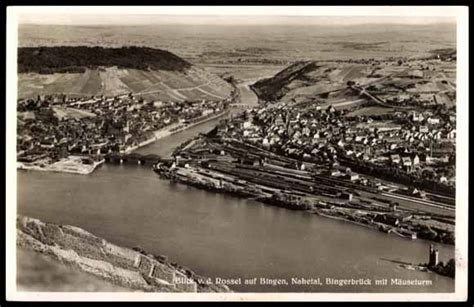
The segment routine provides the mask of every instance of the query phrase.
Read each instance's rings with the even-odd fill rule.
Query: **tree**
[[[455,276],[455,262],[454,258],[451,258],[447,263],[445,266],[445,271],[446,275],[454,278]]]

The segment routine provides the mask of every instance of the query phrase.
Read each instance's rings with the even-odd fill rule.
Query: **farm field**
[[[322,93],[330,91],[336,89],[340,87],[340,85],[327,83],[323,84],[319,84],[302,87],[296,88],[292,90],[289,91],[282,99],[282,101],[290,101],[295,98],[298,97],[303,97],[316,96]]]
[[[253,85],[253,89],[262,100],[271,101],[293,102],[297,103],[304,102],[319,102],[323,101],[341,106],[345,104],[351,105],[360,97],[361,93],[350,86],[362,87],[372,94],[387,100],[401,101],[406,105],[412,98],[420,103],[438,103],[450,106],[455,105],[456,84],[447,75],[452,65],[446,64],[439,60],[430,60],[425,63],[419,60],[405,61],[386,60],[382,61],[374,60],[368,60],[357,63],[330,61],[305,61],[297,62],[287,67],[270,78],[260,80]],[[437,94],[437,100],[433,97]]]
[[[217,27],[209,25],[158,25],[128,26],[74,26],[22,25],[19,29],[19,46],[73,46],[81,45],[96,46],[98,41],[103,46],[143,46],[165,49],[193,63],[220,64],[244,64],[248,61],[285,61],[347,59],[374,58],[385,58],[394,55],[412,57],[427,55],[437,49],[452,48],[456,46],[456,26],[449,24],[429,25],[398,25],[382,24],[375,27],[371,25],[345,26],[326,26],[305,25],[288,27],[284,25],[260,26],[235,26]]]
[[[34,98],[39,95],[63,94],[73,97],[85,97],[101,95],[114,96],[132,93],[149,100],[167,100],[178,101],[202,99],[214,100],[228,97],[232,88],[229,84],[215,75],[205,70],[193,67],[185,72],[157,71],[147,71],[135,69],[120,69],[116,67],[108,67],[96,69],[88,69],[83,73],[56,73],[49,75],[43,75],[32,73],[19,74],[18,83],[18,98],[22,99],[29,98]]]
[[[203,67],[207,71],[214,74],[219,76],[226,77],[233,76],[238,83],[245,82],[250,82],[252,83],[260,79],[270,77],[274,75],[286,67],[283,65],[277,65],[245,64],[211,64],[199,63],[196,65]]]

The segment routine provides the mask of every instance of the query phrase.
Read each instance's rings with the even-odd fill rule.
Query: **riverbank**
[[[95,171],[96,168],[105,162],[104,159],[97,161],[90,159],[90,163],[88,164],[83,163],[84,157],[78,156],[70,156],[53,163],[52,163],[47,159],[40,160],[29,163],[25,162],[17,162],[17,169],[26,170],[52,172],[59,172],[83,175],[88,175]],[[137,149],[151,144],[161,139],[186,130],[212,120],[222,117],[230,112],[230,108],[226,108],[218,112],[207,115],[197,119],[194,122],[186,124],[181,123],[177,124],[173,124],[162,129],[152,132],[155,136],[142,142],[135,146],[127,148],[123,153],[130,153]]]
[[[169,262],[165,256],[156,256],[148,253],[139,248],[132,249],[115,245],[84,230],[74,226],[46,223],[39,220],[23,216],[17,216],[17,246],[21,248],[34,251],[60,261],[72,267],[93,275],[118,286],[125,287],[133,290],[151,292],[231,292],[227,286],[207,283],[205,278],[196,274],[190,270],[175,263]]]
[[[205,167],[194,165],[182,166],[173,166],[169,168],[163,164],[159,165],[155,170],[160,176],[170,180],[214,192],[229,194],[234,196],[257,200],[266,204],[293,210],[297,210],[352,223],[389,234],[392,233],[404,238],[413,239],[423,239],[436,242],[454,245],[454,225],[440,224],[438,215],[425,213],[419,211],[401,210],[395,211],[388,206],[365,204],[361,202],[343,200],[336,197],[315,196],[307,193],[315,187],[308,187],[298,186],[296,181],[291,182],[278,182],[279,174],[270,179],[273,173],[267,169],[265,173],[249,166],[236,166],[231,163],[222,161],[211,163]],[[301,184],[304,176],[300,174],[299,179]]]
[[[402,269],[379,259],[397,259],[412,263],[426,262],[429,242],[425,240],[409,240],[349,223],[330,219],[304,212],[284,209],[243,198],[232,197],[224,193],[210,193],[201,189],[160,179],[150,168],[131,164],[116,165],[106,163],[90,176],[78,176],[60,173],[18,172],[18,187],[17,206],[19,214],[62,225],[75,225],[115,244],[128,247],[140,246],[145,250],[156,255],[165,254],[171,260],[188,267],[197,273],[213,278],[250,278],[256,276],[283,278],[321,276],[361,277],[365,274],[382,278],[400,277],[410,279],[433,279],[433,286],[426,290],[430,292],[452,291],[454,284],[453,280],[432,274]],[[235,292],[337,292],[340,287],[327,285],[318,287],[295,285],[285,286],[247,285],[229,286]],[[389,287],[378,286],[346,289],[352,292],[358,291],[367,292],[413,292],[413,288]],[[166,138],[152,145],[169,148],[191,136],[187,130],[184,136]],[[454,256],[454,245],[439,244],[440,260],[445,262]],[[295,263],[294,254],[301,255]],[[211,126],[206,122],[206,130]]]
[[[162,129],[153,132],[154,135],[155,136],[135,146],[127,148],[123,153],[130,153],[137,149],[148,145],[156,141],[169,136],[186,130],[211,120],[216,119],[229,113],[230,109],[226,108],[221,111],[204,116],[195,120],[194,122],[186,124],[180,123],[172,124]]]
[[[58,172],[69,173],[73,174],[86,175],[91,173],[99,166],[105,162],[104,158],[98,161],[87,159],[89,163],[84,163],[84,157],[78,156],[70,156],[53,163],[49,163],[46,161],[41,160],[30,163],[22,162],[17,162],[17,169],[26,170],[42,171],[51,172]]]

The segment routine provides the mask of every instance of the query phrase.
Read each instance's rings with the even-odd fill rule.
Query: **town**
[[[48,169],[48,166],[58,166],[59,171],[75,171],[77,167],[94,166],[86,171],[91,171],[104,154],[129,152],[165,136],[212,117],[224,114],[230,102],[235,99],[235,92],[228,99],[212,101],[208,100],[176,102],[147,101],[130,93],[126,95],[111,97],[68,98],[64,95],[51,95],[34,99],[25,99],[18,102],[17,111],[18,116],[17,153],[17,160],[23,168],[31,167]]]
[[[223,192],[258,200],[269,204],[349,221],[412,239],[420,238],[454,245],[456,126],[455,105],[452,98],[456,91],[445,88],[427,91],[426,88],[413,90],[430,83],[453,86],[451,82],[437,79],[444,74],[442,66],[455,60],[450,56],[442,57],[436,56],[428,61],[433,66],[428,74],[419,70],[419,65],[425,65],[421,60],[408,64],[394,58],[383,70],[391,72],[367,83],[351,80],[324,93],[286,101],[282,99],[265,102],[230,119],[224,120],[211,132],[188,141],[175,151],[173,161],[164,161],[156,166],[155,171],[165,178],[217,192]],[[318,64],[304,62],[294,64],[295,68],[287,68],[289,77],[293,81],[299,70],[320,69],[329,74],[335,69],[319,68]],[[266,84],[258,89],[258,81],[254,88],[261,94],[270,88],[272,80],[263,80]],[[283,85],[282,72],[274,77],[276,84]]]
[[[455,83],[453,76],[456,58],[452,50],[441,50],[429,58],[343,61],[303,61],[295,62],[273,77],[258,81],[251,86],[260,103],[221,121],[211,132],[194,137],[176,148],[171,158],[155,159],[154,170],[165,178],[217,192],[229,193],[274,205],[348,221],[413,239],[421,238],[443,243],[454,244],[456,128]],[[203,121],[221,116],[233,105],[240,105],[240,91],[231,76],[228,81],[233,89],[229,97],[221,100],[175,101],[150,101],[132,92],[113,97],[95,96],[87,98],[68,97],[59,94],[20,100],[17,107],[18,115],[17,160],[20,168],[88,174],[105,161],[105,155],[130,153],[137,148]]]
[[[340,300],[343,292],[347,297],[389,294],[388,300],[422,300],[432,295],[455,300],[465,299],[467,246],[465,237],[468,203],[467,111],[466,69],[468,12],[460,7],[319,8],[266,7],[231,8],[146,8],[68,10],[49,7],[37,14],[30,9],[10,8],[7,36],[13,38],[8,48],[7,161],[8,171],[7,192],[10,226],[6,233],[16,235],[6,248],[13,251],[8,292],[12,299],[56,293],[143,293],[165,299],[178,296],[195,300],[209,292],[217,300],[241,299],[260,300],[260,293],[273,300],[297,295],[300,300],[317,300],[320,292]]]

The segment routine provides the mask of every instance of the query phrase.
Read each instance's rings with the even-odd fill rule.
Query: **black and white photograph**
[[[6,151],[7,299],[12,300],[241,300],[361,300],[418,301],[467,299],[468,149],[468,66],[467,7],[454,6],[438,7],[369,6],[363,7],[280,7],[276,6],[196,7],[11,6],[7,8],[7,94]]]

